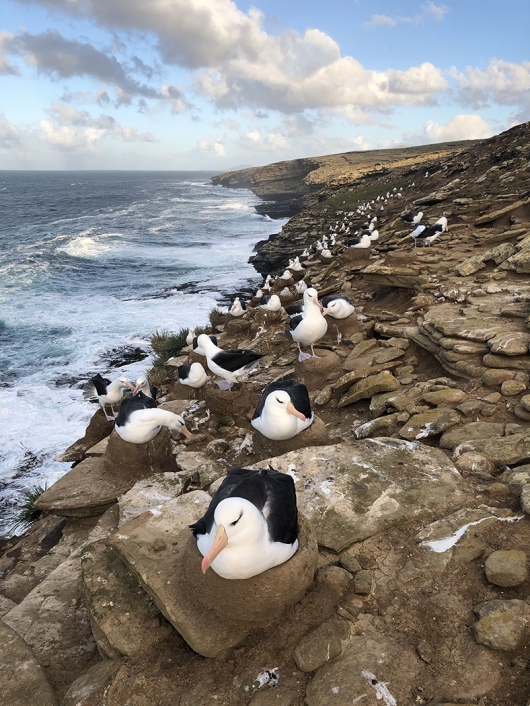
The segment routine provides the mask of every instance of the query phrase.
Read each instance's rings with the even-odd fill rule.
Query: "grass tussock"
[[[27,530],[40,518],[42,511],[37,509],[34,504],[39,497],[45,492],[47,486],[42,486],[36,485],[22,492],[22,502],[13,511],[12,517],[13,523],[11,531]]]
[[[216,431],[220,431],[220,428],[233,426],[234,422],[234,420],[229,415],[221,414],[218,418],[215,424]]]
[[[174,367],[166,365],[166,358],[165,360],[159,357],[155,357],[152,366],[147,372],[147,376],[150,384],[156,387],[159,387],[172,381],[174,377],[175,369]]]
[[[182,328],[176,333],[172,333],[166,330],[157,331],[152,335],[150,340],[151,346],[156,355],[164,362],[171,358],[179,355],[183,347],[186,347],[186,340],[189,330],[188,328]]]
[[[209,314],[209,319],[212,326],[214,327],[220,323],[224,320],[225,315],[222,311],[217,308],[213,308]]]

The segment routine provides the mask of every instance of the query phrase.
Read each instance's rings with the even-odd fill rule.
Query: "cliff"
[[[389,169],[413,167],[428,162],[433,162],[475,143],[475,141],[460,141],[414,147],[364,151],[355,151],[323,156],[278,162],[264,166],[226,172],[211,178],[214,184],[226,187],[250,189],[267,203],[258,206],[258,211],[274,217],[292,215],[305,206],[311,205],[325,198],[331,192],[364,177],[377,176],[387,173]]]

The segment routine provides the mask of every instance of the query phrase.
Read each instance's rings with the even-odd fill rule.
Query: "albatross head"
[[[191,432],[186,428],[184,419],[179,415],[174,413],[168,412],[171,416],[166,426],[171,430],[181,433],[188,438],[191,438],[192,436]]]
[[[217,531],[210,549],[203,558],[200,569],[205,573],[219,554],[228,547],[234,549],[258,542],[268,530],[265,518],[259,510],[249,501],[240,497],[230,497],[221,501],[214,512],[214,520],[217,527]]]
[[[146,377],[139,377],[136,382],[136,384],[133,388],[132,384],[131,387],[133,390],[133,395],[137,394],[140,391],[150,397],[150,388],[149,383]]]
[[[265,402],[265,407],[267,411],[275,416],[282,416],[285,414],[289,414],[305,422],[307,418],[304,414],[297,410],[292,403],[291,398],[287,391],[283,390],[278,390],[269,394]]]

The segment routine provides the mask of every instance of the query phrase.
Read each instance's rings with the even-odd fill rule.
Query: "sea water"
[[[209,311],[216,305],[228,303],[228,293],[258,285],[261,279],[247,262],[256,242],[278,232],[285,221],[272,220],[255,212],[256,198],[250,191],[225,189],[211,184],[208,172],[9,172],[0,172],[0,536],[9,530],[9,513],[27,487],[54,483],[70,466],[52,459],[83,434],[95,407],[82,399],[81,382],[97,372],[114,379],[124,374],[133,380],[148,369],[151,359],[137,360],[149,347],[149,335],[156,330],[176,331],[181,327],[207,324]]]

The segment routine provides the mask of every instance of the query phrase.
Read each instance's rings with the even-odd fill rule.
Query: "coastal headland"
[[[367,216],[377,216],[378,238],[366,252],[343,247],[340,235],[328,261],[314,250],[305,261],[304,279],[323,297],[331,293],[349,297],[356,310],[347,320],[328,319],[328,333],[315,346],[318,357],[300,363],[282,311],[271,317],[252,299],[244,316],[216,315],[209,328],[223,349],[247,348],[266,354],[254,375],[231,391],[218,390],[212,381],[198,391],[183,387],[172,374],[178,365],[205,361],[187,346],[166,363],[168,378],[161,387],[161,406],[184,416],[193,436],[189,440],[164,430],[147,445],[125,445],[99,410],[82,438],[65,450],[60,459],[73,467],[35,502],[42,516],[26,533],[2,541],[0,563],[0,659],[10,670],[0,670],[0,688],[5,706],[207,706],[337,706],[341,704],[420,706],[526,706],[530,698],[530,582],[527,569],[530,532],[530,126],[527,122],[488,140],[300,159],[216,176],[215,184],[251,189],[264,200],[260,212],[291,217],[279,235],[259,244],[251,261],[261,275],[282,273],[290,259],[344,222],[357,231]],[[304,596],[277,617],[242,620],[224,592],[220,608],[200,597],[205,590],[189,567],[195,556],[188,525],[200,516],[229,468],[270,466],[293,476],[304,531],[315,534],[319,552],[315,576]],[[289,442],[268,441],[250,426],[253,412],[267,383],[290,378],[306,384],[316,419],[312,426]],[[416,246],[400,216],[421,211],[428,226],[445,216],[449,227],[431,247]],[[258,614],[249,589],[247,612]],[[245,598],[245,589],[234,582],[234,595]],[[282,303],[298,301],[293,287]]]

